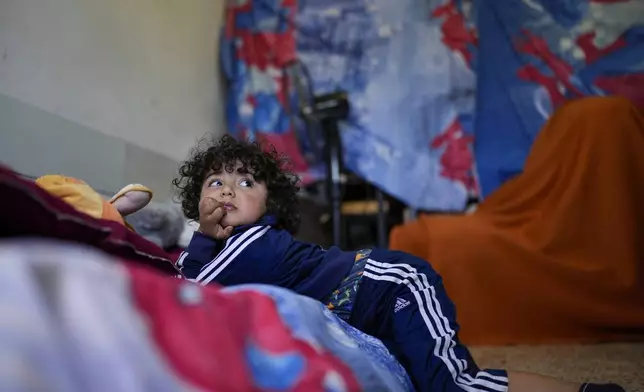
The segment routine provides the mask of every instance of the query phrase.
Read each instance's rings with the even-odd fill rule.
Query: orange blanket
[[[444,278],[447,291],[457,306],[461,340],[468,344],[562,343],[644,339],[644,116],[626,99],[593,97],[567,103],[554,114],[537,137],[521,175],[509,181],[487,198],[473,215],[457,216],[428,215],[392,230],[390,247],[417,255],[429,261]]]

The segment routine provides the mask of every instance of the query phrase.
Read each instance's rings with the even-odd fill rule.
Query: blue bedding
[[[312,299],[294,293],[288,290],[274,286],[251,284],[224,288],[223,292],[235,292],[247,290],[258,291],[269,296],[274,300],[283,322],[290,329],[293,336],[323,350],[327,350],[351,367],[354,375],[366,391],[414,391],[411,381],[402,367],[379,340],[367,335],[352,327],[334,315],[322,304]]]

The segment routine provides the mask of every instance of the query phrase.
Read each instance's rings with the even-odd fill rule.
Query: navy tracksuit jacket
[[[405,253],[376,249],[369,254],[349,320],[350,324],[366,333],[379,338],[406,369],[418,391],[507,391],[507,373],[502,370],[480,370],[473,361],[466,347],[458,342],[454,306],[446,294],[441,278],[426,261]],[[226,286],[250,283],[268,284],[283,287],[326,303],[331,294],[349,273],[354,263],[356,252],[346,252],[334,247],[327,249],[295,240],[287,231],[270,228],[276,220],[268,215],[253,225],[237,227],[227,241],[218,241],[196,232],[189,246],[177,262],[185,277],[204,285],[213,282]]]

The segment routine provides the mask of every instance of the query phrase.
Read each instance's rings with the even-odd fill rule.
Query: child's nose
[[[223,186],[221,190],[221,196],[224,197],[230,197],[234,196],[234,193],[231,187],[227,186]]]

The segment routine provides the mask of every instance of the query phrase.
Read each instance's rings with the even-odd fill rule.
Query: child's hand
[[[221,221],[226,213],[223,207],[222,203],[217,202],[214,198],[206,197],[200,201],[199,208],[200,218],[199,216],[200,230],[202,233],[217,240],[224,240],[231,236],[233,229],[232,225],[224,228],[221,224]]]

